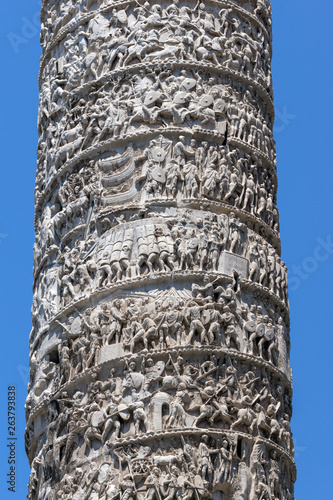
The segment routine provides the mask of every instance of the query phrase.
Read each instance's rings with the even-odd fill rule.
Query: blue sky
[[[328,0],[273,0],[274,29],[273,70],[276,113],[275,139],[277,143],[279,184],[278,203],[280,211],[283,257],[289,269],[292,333],[292,365],[294,373],[294,413],[292,424],[295,440],[298,475],[295,496],[297,500],[332,500],[330,479],[333,468],[332,441],[332,359],[333,345],[331,280],[333,272],[332,181],[332,101],[331,94],[333,73],[331,56],[333,3]],[[3,345],[0,369],[0,497],[6,500],[12,498],[23,499],[26,495],[29,470],[25,456],[23,435],[25,424],[23,408],[28,378],[28,337],[30,329],[30,307],[32,300],[33,201],[37,137],[36,126],[38,96],[37,79],[40,53],[37,21],[40,2],[36,0],[16,0],[2,3],[0,24],[1,42],[1,133],[0,137],[1,183],[0,257],[2,262],[0,297]],[[17,385],[17,490],[15,494],[8,492],[6,483],[8,448],[7,449],[6,398],[8,385]]]

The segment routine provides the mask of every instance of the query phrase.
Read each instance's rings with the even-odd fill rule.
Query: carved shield
[[[158,361],[155,365],[154,370],[154,374],[155,372],[156,376],[160,376],[163,372],[165,367],[165,362],[163,361]]]
[[[91,53],[87,55],[85,59],[85,64],[88,68],[94,61],[95,59],[96,61],[97,55],[96,53]]]
[[[153,254],[153,253],[157,254],[159,253],[159,249],[157,243],[157,241],[154,235],[155,234],[149,234],[147,237],[147,242],[149,250],[149,254]]]
[[[159,36],[159,41],[160,43],[164,43],[168,41],[170,37],[170,33],[171,32],[167,31],[163,33]]]
[[[126,421],[129,420],[130,416],[130,413],[127,405],[123,404],[119,404],[121,405],[118,405],[118,409],[119,415],[122,419]]]
[[[146,233],[147,237],[151,237],[150,236],[154,237],[155,233],[155,226],[154,224],[151,224],[147,225],[145,229],[146,229]]]
[[[206,325],[210,322],[211,318],[211,311],[209,310],[207,310],[202,312],[202,321],[204,325]]]
[[[169,246],[167,241],[166,236],[162,236],[164,237],[158,237],[158,246],[160,251],[169,251]]]
[[[134,239],[134,231],[133,229],[129,229],[125,231],[124,238],[124,244],[126,241],[126,244],[130,247],[134,246],[133,245]]]
[[[212,96],[211,96],[207,94],[205,95],[203,95],[200,100],[199,103],[201,107],[208,107],[212,105],[214,101]]]
[[[122,248],[123,242],[122,240],[118,241],[115,241],[111,257],[110,262],[114,262],[119,260],[120,254]]]
[[[125,10],[121,10],[117,12],[117,17],[120,22],[124,24],[127,23],[127,15]]]
[[[136,237],[138,240],[147,238],[146,237],[146,230],[145,226],[139,226],[135,228],[136,230]]]
[[[192,89],[196,86],[197,83],[195,79],[191,78],[186,78],[181,85],[181,88],[186,90],[188,91]]]
[[[132,386],[133,386],[135,390],[139,390],[141,387],[144,381],[144,375],[140,373],[133,373],[131,374],[131,378]]]
[[[181,476],[178,476],[177,480],[177,484],[179,487],[183,487],[185,483],[185,477],[180,475]]]
[[[222,121],[217,123],[217,129],[220,134],[225,135],[227,130],[227,121]]]
[[[121,250],[122,249],[123,241],[117,241],[114,243],[113,252],[113,253]],[[112,262],[112,259],[111,260]]]
[[[97,267],[96,263],[92,260],[91,260],[87,262],[87,268],[89,272],[93,273],[97,272]]]
[[[139,255],[143,256],[143,255],[147,256],[149,253],[149,247],[148,249],[145,227],[138,227],[136,228],[137,242],[139,251]]]
[[[151,153],[152,159],[160,163],[160,162],[164,161],[165,158],[167,153],[166,152],[165,150],[159,147],[156,147],[152,149]]]
[[[163,373],[165,366],[165,362],[163,361],[157,361],[156,365],[153,367],[149,373],[149,374],[152,380],[153,378],[154,377],[158,377]]]
[[[103,420],[103,414],[101,411],[97,411],[93,413],[91,419],[91,423],[93,427],[98,427]]]
[[[173,99],[176,104],[185,104],[187,99],[188,93],[183,91],[180,91],[175,94],[174,99]]]
[[[250,333],[253,333],[255,331],[256,327],[256,323],[254,321],[250,320],[245,323],[245,330]]]
[[[202,399],[200,395],[201,394],[196,394],[192,401],[191,402],[188,408],[188,411],[198,411],[202,405],[203,403]]]
[[[144,102],[145,105],[150,105],[154,103],[160,97],[160,93],[156,91],[151,91],[146,94]]]
[[[194,479],[194,483],[197,490],[202,491],[204,490],[204,485],[202,477],[200,475],[196,475]]]
[[[158,167],[155,167],[151,173],[152,178],[156,181],[161,183],[165,183],[166,179],[165,174],[162,168]]]
[[[271,328],[267,328],[265,332],[265,338],[267,341],[271,341],[274,337],[274,330]]]
[[[224,100],[220,99],[217,99],[214,104],[214,110],[215,112],[220,114],[224,113],[226,105]]]
[[[81,320],[78,316],[73,322],[71,325],[71,333],[76,336],[77,335],[79,335],[81,331],[81,325],[82,327]]]
[[[265,333],[265,325],[262,323],[258,325],[257,330],[257,336],[259,337],[263,337]]]
[[[58,74],[63,73],[64,69],[64,57],[60,57],[57,61],[57,70]]]

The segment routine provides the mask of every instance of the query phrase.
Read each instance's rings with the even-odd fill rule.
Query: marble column
[[[274,110],[271,74],[271,10],[269,0],[229,1],[178,1],[44,0],[42,8],[39,131],[35,221],[33,325],[29,340],[31,373],[26,409],[27,416],[26,447],[32,470],[28,498],[32,500],[201,500],[292,500],[296,473],[290,421],[292,410],[292,376],[289,361],[289,312],[286,265],[281,260],[278,211],[276,207],[277,182],[275,144],[273,137]]]

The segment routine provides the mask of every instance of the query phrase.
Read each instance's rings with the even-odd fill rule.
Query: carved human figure
[[[170,406],[170,417],[168,423],[168,427],[185,427],[185,420],[186,416],[184,408],[184,401],[187,397],[186,386],[184,383],[180,383],[174,398],[173,399]]]
[[[227,439],[225,437],[221,442],[217,442],[217,447],[220,448],[219,455],[219,466],[217,471],[215,472],[216,476],[216,481],[221,484],[225,483],[229,483],[231,481],[232,467],[232,453],[230,449],[230,445]]]
[[[209,476],[213,473],[213,466],[212,462],[211,455],[218,453],[218,450],[212,450],[209,446],[209,439],[208,435],[204,435],[201,437],[201,441],[198,448],[198,470],[203,480],[208,480]]]
[[[145,496],[145,500],[160,500],[161,496],[160,487],[160,469],[156,467],[155,467],[151,470],[151,474],[147,477],[145,481],[145,485],[147,489]]]

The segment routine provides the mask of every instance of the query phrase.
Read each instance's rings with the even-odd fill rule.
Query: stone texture
[[[175,499],[254,500],[292,500],[296,473],[290,427],[292,379],[289,363],[289,311],[286,268],[280,257],[279,220],[276,204],[277,185],[275,147],[272,132],[274,114],[271,74],[271,10],[269,1],[148,2],[96,0],[43,1],[42,14],[38,161],[36,188],[36,241],[34,249],[34,292],[30,346],[31,378],[26,406],[27,417],[26,448],[32,469],[28,498],[32,500],[171,500]]]

